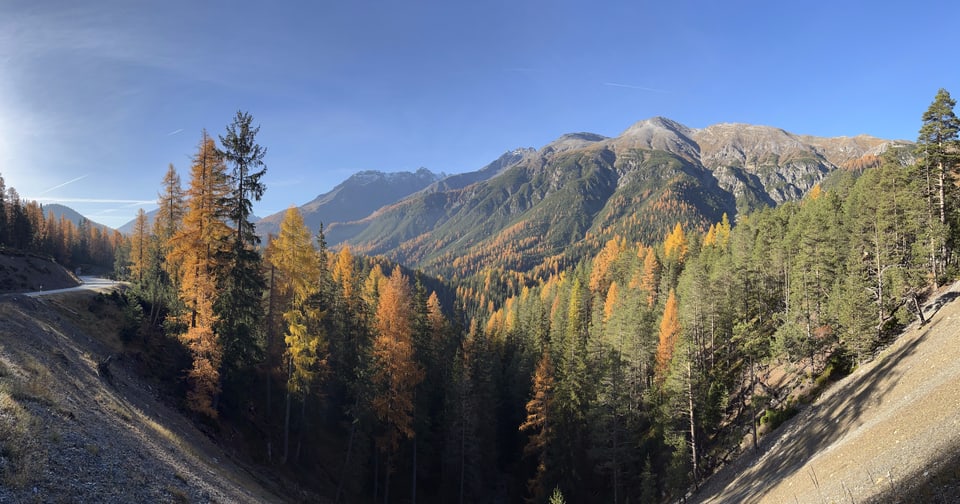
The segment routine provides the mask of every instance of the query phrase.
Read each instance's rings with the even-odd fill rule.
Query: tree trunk
[[[751,414],[751,427],[753,446],[754,450],[758,452],[758,437],[756,415],[757,414],[755,400],[756,378],[755,367],[753,359],[752,357],[750,360],[750,371],[751,375],[750,382],[750,392]]]
[[[459,504],[463,504],[464,498],[465,476],[465,470],[466,458],[465,454],[466,426],[466,394],[465,387],[466,373],[465,371],[461,373],[464,375],[461,380],[461,428],[460,451],[460,475]]]
[[[338,484],[334,502],[339,503],[347,473],[354,443],[358,423],[355,418],[351,425],[350,434],[348,440],[348,444],[344,462],[341,472],[340,480]],[[359,399],[357,398],[354,404],[354,408],[358,407]]]
[[[417,463],[417,439],[415,435],[412,440],[413,447],[412,464],[412,481],[411,500],[411,504],[416,504],[417,498],[417,476],[418,472]]]
[[[389,504],[389,491],[391,471],[392,453],[388,453],[387,458],[385,470],[384,485],[384,504]]]
[[[284,447],[283,450],[283,463],[286,464],[288,460],[289,438],[289,431],[291,400],[291,394],[288,385],[287,389],[285,403],[284,427],[283,442]],[[292,374],[292,359],[288,364],[288,381]]]
[[[305,429],[306,409],[306,405],[309,394],[305,392],[301,402],[301,409],[300,422],[297,437],[297,444],[295,458],[296,462],[300,463],[301,452],[303,433]]]
[[[915,292],[912,296],[915,307],[919,321],[921,326],[925,325],[927,322],[924,315],[922,307],[919,302],[918,296]]]
[[[270,284],[268,308],[266,339],[266,350],[265,354],[266,366],[266,417],[269,422],[272,417],[272,386],[271,379],[273,363],[272,362],[272,352],[274,327],[273,318],[275,314],[275,268],[271,263],[270,278]]]
[[[379,458],[380,456],[379,451],[375,445],[374,450],[374,484],[373,501],[375,504],[378,500],[379,490]]]
[[[688,396],[689,416],[690,438],[691,451],[692,471],[693,480],[695,489],[699,489],[698,468],[697,439],[695,425],[695,416],[691,364],[688,360],[687,366],[688,382]]]

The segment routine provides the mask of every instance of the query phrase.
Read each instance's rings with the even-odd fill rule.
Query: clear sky
[[[358,170],[402,171],[422,167],[449,173],[475,170],[515,147],[540,147],[567,132],[588,131],[613,137],[637,121],[661,114],[696,129],[724,121],[769,124],[795,133],[828,136],[867,134],[888,138],[915,140],[922,113],[941,86],[960,96],[960,68],[957,50],[960,3],[951,1],[875,2],[685,1],[566,2],[561,0],[403,1],[73,1],[1,0],[0,5],[0,175],[25,198],[67,204],[96,221],[116,227],[132,219],[138,208],[152,209],[167,165],[173,163],[187,184],[190,160],[204,129],[221,135],[237,110],[249,111],[262,128],[258,139],[267,149],[267,192],[254,211],[262,216],[310,201]]]

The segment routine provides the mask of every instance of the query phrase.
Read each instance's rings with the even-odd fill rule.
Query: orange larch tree
[[[220,368],[222,357],[222,345],[214,329],[217,319],[213,307],[218,295],[216,272],[219,253],[230,231],[223,219],[224,210],[221,202],[229,190],[225,166],[217,153],[214,141],[204,131],[191,171],[191,185],[187,192],[187,209],[181,229],[170,238],[168,262],[180,264],[179,297],[186,309],[181,321],[187,329],[180,337],[190,351],[193,359],[193,366],[189,374],[192,389],[188,397],[189,407],[200,412],[216,418],[215,402],[220,390]]]
[[[414,322],[413,297],[408,279],[396,265],[390,277],[380,282],[376,314],[374,322],[376,336],[373,342],[373,382],[375,389],[372,405],[377,418],[383,423],[383,430],[377,441],[380,450],[388,455],[384,490],[387,497],[389,488],[390,458],[398,449],[401,440],[412,438],[415,434],[413,427],[414,395],[415,389],[424,377],[424,372],[415,359],[413,342]]]
[[[661,320],[659,334],[659,340],[656,357],[656,374],[658,381],[662,382],[670,368],[670,364],[676,344],[681,329],[679,321],[678,310],[678,305],[675,293],[672,288],[668,295],[663,316]]]

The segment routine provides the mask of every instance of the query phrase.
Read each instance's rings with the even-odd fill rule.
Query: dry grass
[[[37,436],[40,427],[39,423],[29,411],[12,395],[0,386],[0,480],[6,485],[16,488],[23,488],[33,481],[44,465],[46,460],[46,454]]]
[[[35,479],[46,462],[46,453],[42,440],[40,421],[31,413],[27,406],[31,402],[51,406],[54,402],[54,381],[51,372],[35,358],[29,355],[22,354],[17,356],[16,361],[10,359],[9,355],[0,356],[0,482],[15,488],[25,487]]]

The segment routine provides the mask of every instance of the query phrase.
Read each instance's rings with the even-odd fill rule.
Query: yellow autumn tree
[[[392,453],[396,451],[402,438],[408,439],[414,436],[413,426],[414,392],[416,386],[423,380],[424,372],[415,359],[413,343],[413,319],[414,313],[413,298],[408,279],[397,265],[389,278],[384,280],[380,286],[374,324],[376,333],[372,349],[374,364],[373,382],[376,388],[372,409],[384,426],[384,431],[377,442],[383,452]]]
[[[326,363],[326,347],[319,323],[321,317],[320,308],[310,301],[320,289],[320,261],[312,242],[310,231],[305,225],[301,214],[296,207],[289,207],[281,223],[279,234],[272,242],[268,260],[275,270],[275,280],[283,305],[283,318],[287,325],[285,333],[287,376],[287,390],[284,427],[284,461],[288,456],[291,394],[296,394],[304,402],[312,384],[323,371]]]
[[[605,300],[603,314],[604,312],[604,322],[608,322],[614,313],[617,306],[619,295],[619,289],[616,282],[612,282],[608,290]]]
[[[659,334],[659,340],[656,357],[656,376],[658,381],[662,383],[669,369],[676,343],[681,331],[681,327],[679,322],[678,305],[674,290],[671,289],[668,295],[660,325]]]
[[[353,302],[355,291],[356,276],[354,272],[354,264],[352,255],[348,246],[344,246],[338,253],[332,269],[331,275],[334,282],[340,286],[343,298],[349,303]]]
[[[648,247],[643,262],[643,268],[639,283],[639,289],[646,294],[647,307],[651,307],[656,303],[660,279],[660,272],[661,266],[653,247]]]
[[[808,192],[807,197],[811,200],[815,200],[822,196],[823,192],[821,185],[818,183],[813,186]]]
[[[158,209],[153,224],[153,233],[158,240],[159,252],[158,256],[164,258],[169,255],[171,240],[181,228],[186,210],[185,196],[181,183],[181,179],[173,165],[170,164],[162,182],[163,191],[158,195]],[[161,265],[171,281],[175,282],[179,280],[179,264],[163,260]]]
[[[667,235],[664,242],[664,250],[666,258],[673,260],[679,263],[683,263],[688,251],[688,242],[681,224],[678,222],[675,226],[672,232]]]
[[[193,365],[188,374],[191,384],[188,400],[189,408],[216,418],[215,400],[220,391],[220,368],[223,354],[222,345],[214,329],[217,319],[213,307],[218,295],[216,272],[219,254],[230,231],[222,219],[224,212],[222,202],[229,190],[225,166],[217,153],[215,143],[204,131],[201,142],[191,168],[191,183],[187,193],[187,209],[182,226],[169,240],[167,262],[179,264],[179,297],[186,309],[181,319],[186,329],[180,337],[192,355]]]
[[[142,208],[140,208],[135,219],[134,224],[133,231],[130,237],[130,275],[131,281],[135,282],[139,285],[143,285],[143,275],[148,270],[149,266],[150,255],[149,251],[151,236],[149,229],[148,220],[146,214]]]
[[[602,293],[609,287],[610,277],[610,269],[626,247],[626,240],[616,237],[607,242],[603,248],[594,260],[589,281],[589,287],[592,292],[598,293]]]
[[[703,240],[702,246],[705,250],[708,247],[712,246],[725,249],[729,242],[731,227],[729,220],[726,213],[724,213],[719,223],[711,225]]]

